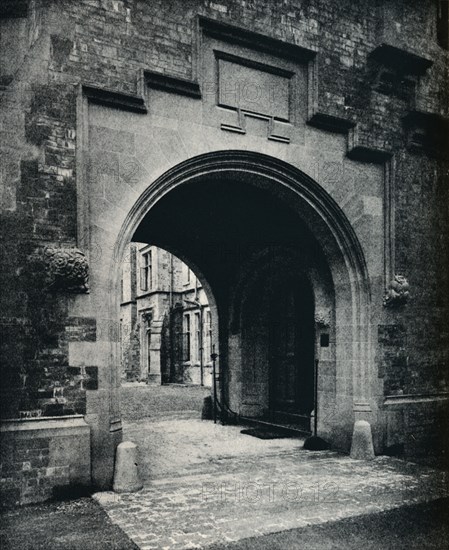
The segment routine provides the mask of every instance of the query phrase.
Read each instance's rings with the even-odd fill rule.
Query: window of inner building
[[[183,283],[186,285],[190,284],[192,275],[191,273],[191,269],[185,264],[183,264]]]
[[[206,352],[207,354],[206,361],[209,361],[212,353],[212,322],[211,311],[207,309],[206,314]]]
[[[142,254],[142,266],[140,272],[141,290],[146,291],[151,289],[152,285],[152,254],[151,250]]]
[[[191,341],[190,318],[190,314],[185,314],[183,319],[184,329],[184,340],[183,347],[184,357],[184,361],[190,361],[191,357]]]
[[[201,341],[200,332],[201,328],[200,319],[200,313],[195,313],[195,360],[196,362],[200,362],[201,347]]]
[[[439,0],[437,10],[437,40],[439,45],[447,50],[449,46],[448,34],[449,36],[449,0]]]

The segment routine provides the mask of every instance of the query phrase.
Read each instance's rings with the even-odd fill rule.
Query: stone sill
[[[197,387],[201,388],[210,389],[210,386],[201,386],[201,384],[193,383],[185,382],[187,383],[165,383],[161,385],[164,387],[189,387],[189,388],[193,387]]]
[[[414,394],[394,395],[390,395],[385,398],[384,405],[389,406],[400,405],[416,404],[432,402],[449,400],[449,392],[442,392],[444,393],[424,394]]]
[[[68,416],[54,417],[42,417],[23,419],[5,419],[0,421],[0,432],[11,432],[35,430],[54,429],[70,429],[75,428],[90,429],[88,424],[85,421],[83,415],[66,415]]]

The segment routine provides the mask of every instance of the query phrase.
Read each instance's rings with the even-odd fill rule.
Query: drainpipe
[[[170,311],[172,310],[173,306],[173,288],[174,284],[173,279],[173,273],[174,267],[173,260],[173,256],[169,251],[170,259],[170,267],[169,288],[169,305]]]
[[[200,385],[204,387],[203,358],[203,306],[200,302],[198,296],[198,280],[195,274],[195,298],[194,300],[197,304],[199,308],[199,337],[200,371]]]
[[[200,359],[200,385],[204,387],[204,375],[203,371],[204,367],[203,362],[203,308],[204,306],[200,304],[200,320],[199,325],[200,323],[199,332],[199,337]]]
[[[169,257],[169,306],[168,310],[169,334],[169,369],[168,378],[170,382],[173,381],[174,365],[175,364],[174,343],[175,338],[173,325],[174,321],[173,316],[173,305],[174,271],[174,266],[173,255],[168,251]]]

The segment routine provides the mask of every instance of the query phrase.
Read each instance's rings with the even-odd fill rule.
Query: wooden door
[[[297,414],[309,414],[313,408],[313,393],[314,343],[313,305],[309,293],[286,285],[279,289],[271,303],[270,358],[270,409],[274,412]]]

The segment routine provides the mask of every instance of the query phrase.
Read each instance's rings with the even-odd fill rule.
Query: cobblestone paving
[[[137,493],[118,495],[111,492],[96,493],[95,497],[102,505],[112,520],[142,549],[202,548],[214,543],[239,540],[243,538],[332,521],[348,517],[391,509],[402,505],[430,500],[448,494],[446,472],[387,457],[377,457],[373,462],[353,461],[349,457],[332,452],[312,452],[303,450],[301,440],[259,440],[240,434],[240,427],[216,426],[209,422],[189,420],[190,431],[186,434],[186,420],[171,419],[168,440],[173,442],[178,421],[178,453],[180,469],[176,469],[176,459],[171,474],[161,461],[152,464],[153,474],[147,469],[144,489]],[[127,426],[127,437],[133,433],[135,441],[141,445],[146,442],[152,429],[157,436],[158,444],[162,444],[161,427],[151,423],[141,422]],[[190,432],[200,434],[207,441],[215,441],[188,464],[182,452],[197,444],[189,440]],[[150,457],[151,453],[144,447],[143,456]],[[177,455],[172,448],[167,458]]]

